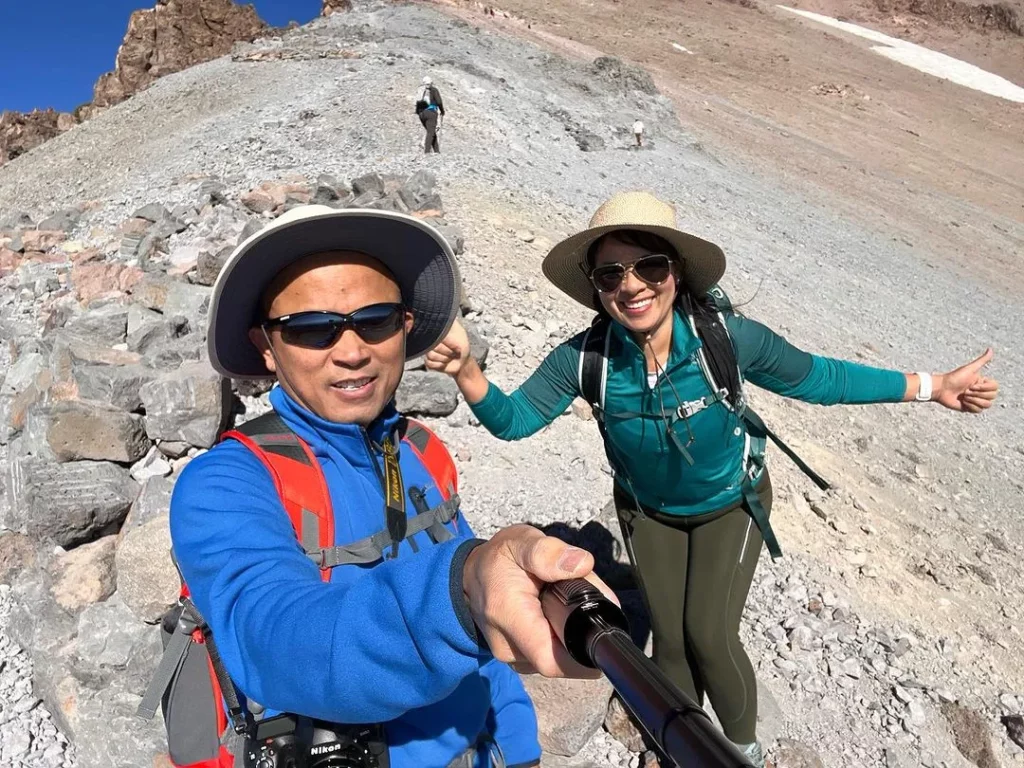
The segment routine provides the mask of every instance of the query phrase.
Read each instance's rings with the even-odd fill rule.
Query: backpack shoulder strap
[[[724,291],[717,285],[709,289],[707,293],[717,314],[717,318],[713,320],[706,317],[699,322],[690,298],[685,299],[683,307],[692,332],[703,342],[697,353],[697,361],[711,390],[715,393],[716,401],[724,401],[729,408],[742,412],[745,403],[742,372],[738,369],[738,362],[726,321],[726,315],[732,312],[732,305]],[[734,374],[740,391],[734,393],[730,392],[728,385]],[[730,400],[735,400],[737,406],[735,409]]]
[[[234,439],[246,446],[268,469],[294,528],[298,539],[304,550],[309,553],[331,547],[334,543],[334,517],[326,480],[319,462],[307,444],[292,431],[276,412],[272,411],[221,435],[223,439]],[[320,569],[324,581],[330,580],[330,569]]]
[[[448,449],[432,430],[421,422],[406,418],[399,425],[399,435],[402,442],[411,448],[424,465],[442,496],[447,501],[456,495],[458,491],[457,469]]]
[[[708,289],[707,294],[711,300],[714,306],[719,313],[728,313],[733,311],[733,306],[728,296],[722,288],[717,284]]]
[[[580,394],[591,407],[598,422],[602,423],[604,419],[605,391],[611,338],[611,324],[608,318],[598,317],[587,331],[584,337],[578,367],[578,382]]]

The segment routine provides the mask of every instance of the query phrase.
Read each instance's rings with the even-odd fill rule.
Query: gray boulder
[[[263,229],[266,221],[258,217],[250,217],[246,222],[236,241],[236,246],[244,241],[257,232]]]
[[[77,208],[69,208],[57,212],[42,220],[39,224],[38,229],[48,231],[56,231],[71,232],[77,225],[83,213]]]
[[[156,379],[159,374],[152,368],[139,364],[122,366],[95,364],[86,364],[73,366],[72,377],[78,394],[81,398],[105,404],[130,412],[136,411],[142,406],[141,390],[144,385]]]
[[[122,535],[135,528],[141,527],[152,520],[168,515],[174,485],[174,481],[167,477],[151,477],[144,482],[140,492],[129,512],[122,529]]]
[[[196,269],[195,283],[205,286],[213,286],[221,270],[234,249],[234,245],[219,243],[208,243],[200,248]]]
[[[207,365],[200,363],[190,363],[143,386],[141,394],[146,411],[146,432],[152,440],[184,441],[198,447],[209,448],[216,441],[230,408],[230,384]]]
[[[31,228],[35,226],[33,219],[27,212],[21,211],[10,211],[0,215],[0,230],[11,230],[21,228]]]
[[[437,181],[435,176],[430,170],[421,170],[411,175],[400,190],[399,195],[406,206],[410,211],[442,210],[442,201],[435,189]]]
[[[169,317],[159,312],[133,304],[128,310],[127,343],[129,350],[143,354],[162,344],[188,334],[191,329],[189,321],[183,316]]]
[[[128,308],[123,305],[112,303],[88,311],[68,321],[65,326],[65,330],[81,337],[87,338],[94,343],[103,344],[109,346],[124,343],[126,339],[128,319]]]
[[[464,252],[464,238],[460,230],[456,227],[440,219],[423,219],[428,223],[440,232],[440,233],[449,244],[455,254],[459,255]]]
[[[200,318],[205,315],[212,291],[209,287],[181,282],[173,282],[167,290],[166,299],[162,308],[163,314],[169,317],[180,315],[186,318],[195,326],[201,326]]]
[[[159,764],[155,758],[166,749],[160,718],[148,723],[135,716],[135,710],[161,655],[160,629],[137,622],[116,594],[108,601],[87,608],[77,620],[76,639],[62,646],[42,664],[36,662],[35,683],[61,729],[75,745],[79,765],[87,766],[115,766],[119,768]]]
[[[133,218],[137,218],[144,219],[150,222],[155,223],[160,221],[169,217],[170,213],[166,207],[157,203],[151,203],[141,207],[132,214]]]
[[[368,193],[378,196],[383,196],[385,193],[385,179],[378,173],[370,173],[352,180],[351,186],[354,194],[358,197]]]
[[[64,547],[73,547],[119,527],[138,493],[138,487],[126,470],[112,463],[85,461],[56,464],[33,457],[22,457],[9,460],[7,484],[12,529],[25,533],[37,541],[52,540]]]
[[[54,335],[53,346],[49,359],[52,382],[50,393],[55,399],[72,399],[81,395],[75,386],[74,373],[76,367],[80,365],[98,364],[108,366],[129,366],[141,362],[141,358],[138,354],[124,350],[113,349],[109,346],[95,342],[89,338],[66,330],[61,330]]]
[[[482,368],[485,367],[487,358],[489,351],[489,344],[480,333],[476,324],[464,318],[460,321],[467,332],[470,344],[470,353]]]
[[[46,440],[58,461],[92,460],[133,463],[145,455],[150,446],[141,417],[102,403],[86,401],[63,401],[51,405],[46,412],[48,420]]]
[[[169,526],[169,515],[165,514],[150,520],[126,532],[117,547],[116,558],[118,593],[132,612],[139,620],[149,623],[156,623],[178,598],[180,580],[175,566],[171,558],[171,540]]]
[[[458,388],[452,379],[447,375],[431,371],[412,370],[405,373],[396,393],[396,403],[399,411],[411,415],[446,416],[454,412],[458,405]]]
[[[36,351],[20,355],[7,371],[0,388],[0,444],[7,444],[24,426],[26,416],[31,407],[44,399],[51,382],[51,375],[46,356]]]
[[[187,363],[196,363],[206,359],[206,347],[203,337],[197,334],[188,334],[156,343],[146,352],[145,363],[152,368],[161,371],[174,370]]]
[[[75,654],[81,667],[99,671],[106,669],[113,670],[125,670],[141,648],[152,638],[152,628],[141,624],[134,617],[119,592],[108,600],[88,606],[79,616]]]

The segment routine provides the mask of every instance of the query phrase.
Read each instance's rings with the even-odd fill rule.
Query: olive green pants
[[[647,509],[638,515],[636,499],[616,486],[614,499],[626,547],[651,620],[654,662],[673,682],[701,705],[706,692],[729,740],[746,745],[756,740],[757,696],[755,674],[738,634],[740,620],[763,542],[760,532],[742,502],[732,507],[692,517],[673,516]],[[756,489],[765,509],[770,512],[772,500],[771,484],[766,473]]]

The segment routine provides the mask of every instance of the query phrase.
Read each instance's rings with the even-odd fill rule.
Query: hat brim
[[[329,251],[344,250],[362,252],[380,261],[391,273],[399,285],[403,301],[414,315],[414,325],[406,340],[406,359],[422,356],[444,338],[457,316],[460,308],[460,278],[453,250],[439,231],[414,217],[394,212],[362,209],[340,209],[314,213],[287,223],[268,226],[239,245],[224,266],[216,282],[211,300],[207,343],[211,365],[222,374],[235,380],[273,377],[248,333],[259,322],[261,296],[276,275],[289,265],[308,255]]]
[[[640,224],[615,224],[591,228],[571,236],[555,245],[542,262],[542,271],[549,281],[573,299],[587,307],[596,310],[595,290],[585,270],[586,253],[594,242],[607,233],[618,230],[638,230],[652,233],[668,241],[678,253],[682,263],[681,283],[693,293],[702,294],[719,282],[726,269],[726,258],[721,248],[715,244],[693,235],[670,227]]]

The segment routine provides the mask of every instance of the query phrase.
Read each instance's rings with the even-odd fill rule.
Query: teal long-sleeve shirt
[[[612,333],[619,337],[609,360],[605,393],[606,447],[616,467],[616,482],[630,484],[641,504],[670,514],[691,515],[717,509],[740,500],[745,458],[751,444],[741,420],[724,405],[711,406],[672,426],[692,457],[690,465],[670,438],[665,420],[654,415],[712,394],[695,357],[701,342],[680,313],[674,315],[672,343],[666,369],[650,387],[643,352],[623,326],[613,322]],[[735,313],[725,316],[743,378],[774,393],[815,404],[859,404],[902,401],[907,383],[902,373],[809,354],[760,323]],[[484,399],[470,406],[481,423],[500,440],[517,440],[531,435],[555,420],[580,393],[577,379],[584,331],[555,348],[520,388],[508,396],[491,382]]]

